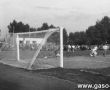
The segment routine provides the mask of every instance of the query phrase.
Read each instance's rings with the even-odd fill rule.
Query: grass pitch
[[[98,56],[94,57],[92,57],[89,55],[90,51],[76,51],[73,53],[71,52],[67,53],[69,52],[64,52],[64,68],[74,69],[75,68],[85,68],[90,69],[105,68],[110,67],[110,51],[107,52],[107,56],[105,58],[102,54],[102,51],[98,51]],[[26,53],[22,53],[22,57],[26,58],[30,58],[29,59],[21,60],[23,62],[18,62],[16,59],[16,53],[12,51],[5,52],[4,50],[4,52],[0,52],[0,58],[1,58],[0,62],[5,63],[3,64],[8,64],[14,66],[22,68],[27,68],[28,63],[32,60],[29,56],[32,56],[33,52],[34,51],[30,52],[24,51]],[[38,56],[38,58],[35,62],[33,66],[33,69],[45,68],[49,68],[58,67],[60,66],[60,57],[50,57],[44,58],[42,57],[46,55],[41,54],[42,58],[39,58]],[[52,53],[49,52],[45,52],[45,54],[49,54],[51,56],[50,54]],[[26,54],[27,52],[27,56],[25,56]]]
[[[90,53],[86,53],[89,51],[84,51],[86,52],[79,52],[84,54],[79,55],[75,55],[75,53],[72,53],[64,57],[64,68],[58,68],[46,69],[42,69],[30,71],[22,68],[25,64],[19,62],[19,63],[15,60],[9,60],[3,59],[4,62],[2,62],[2,58],[1,61],[2,63],[6,63],[4,64],[0,64],[0,90],[82,90],[77,88],[77,84],[83,83],[87,84],[86,83],[94,84],[95,83],[99,84],[101,83],[110,84],[110,56],[108,55],[105,57],[104,58],[101,54],[95,57],[90,57],[88,54]],[[35,67],[36,66],[41,63],[49,65],[53,65],[53,67],[56,63],[56,67],[59,62],[59,58],[47,58],[43,60],[39,59],[41,62],[36,61],[35,63]],[[0,57],[3,58],[4,54],[3,52]],[[6,64],[10,64],[11,66],[6,65]],[[87,89],[85,90],[89,90],[91,89]],[[8,57],[8,52],[7,55]],[[20,68],[15,68],[18,67]],[[6,56],[5,58],[7,58]]]

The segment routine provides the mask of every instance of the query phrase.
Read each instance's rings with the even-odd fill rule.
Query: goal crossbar
[[[39,31],[29,32],[17,33],[18,35],[21,34],[28,34],[26,33],[30,34],[35,33],[39,33],[50,32],[59,30],[59,28],[55,28],[57,29],[51,29]]]

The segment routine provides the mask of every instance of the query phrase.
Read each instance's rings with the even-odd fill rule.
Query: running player
[[[98,48],[96,45],[91,51],[90,56],[97,56],[97,52]]]

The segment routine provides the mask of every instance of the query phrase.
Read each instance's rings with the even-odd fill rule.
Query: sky
[[[13,21],[14,19],[19,22],[20,21],[21,21],[26,24],[28,24],[31,26],[36,28],[41,26],[43,24],[41,23],[47,22],[49,25],[52,24],[55,26],[60,26],[66,28],[67,32],[71,32],[82,31],[86,30],[88,27],[95,24],[97,20],[101,20],[104,16],[110,16],[110,0],[0,0],[0,29],[1,29],[3,34],[1,35],[4,36],[6,32],[7,31],[8,31],[7,25],[8,27],[9,23]]]

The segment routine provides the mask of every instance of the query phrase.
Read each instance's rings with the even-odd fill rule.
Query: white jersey
[[[75,48],[74,44],[73,46],[72,44],[72,48]]]
[[[71,45],[68,45],[69,50],[71,47]]]
[[[92,50],[92,51],[96,51],[98,48],[96,45]]]
[[[109,47],[110,46],[104,45],[103,48],[105,50],[107,50]]]

